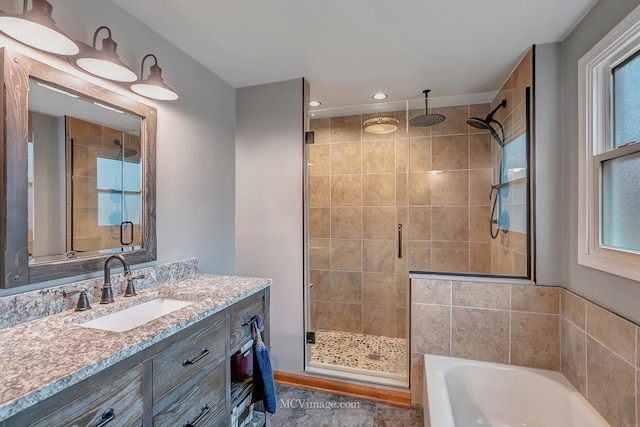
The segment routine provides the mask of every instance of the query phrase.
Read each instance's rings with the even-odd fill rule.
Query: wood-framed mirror
[[[131,265],[155,260],[157,252],[155,222],[155,154],[157,115],[155,108],[104,88],[8,49],[0,49],[3,90],[0,95],[5,112],[0,118],[2,133],[2,159],[0,173],[4,178],[3,195],[0,207],[3,214],[0,235],[5,251],[0,260],[0,270],[4,278],[0,288],[9,288],[102,270],[107,257],[115,253],[123,255]]]

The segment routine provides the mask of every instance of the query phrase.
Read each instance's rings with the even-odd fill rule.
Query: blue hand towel
[[[254,342],[253,387],[253,393],[252,402],[263,400],[265,410],[273,415],[276,411],[276,397],[274,380],[268,350],[261,338],[260,331],[262,329],[260,317],[256,314],[252,319],[251,325],[252,329],[252,334]]]

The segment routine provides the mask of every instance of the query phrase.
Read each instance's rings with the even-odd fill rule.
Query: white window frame
[[[600,204],[601,162],[607,159],[614,158],[640,151],[640,144],[632,144],[611,150],[612,131],[611,116],[612,70],[621,63],[640,49],[640,6],[634,10],[579,60],[578,65],[579,140],[578,247],[578,260],[579,264],[636,280],[640,280],[640,252],[629,251],[601,246],[600,241]]]

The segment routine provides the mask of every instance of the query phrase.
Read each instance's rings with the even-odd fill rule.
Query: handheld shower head
[[[476,117],[472,117],[466,120],[468,125],[477,129],[488,130],[492,136],[498,143],[502,148],[505,143],[505,136],[504,129],[501,123],[497,120],[493,118],[494,114],[501,108],[505,108],[507,104],[506,99],[503,99],[501,103],[497,106],[487,115],[485,119],[481,119]],[[501,133],[501,138],[497,133],[492,124],[493,123],[497,124],[500,129]]]

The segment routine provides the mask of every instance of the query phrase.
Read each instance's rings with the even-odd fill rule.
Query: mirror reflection
[[[28,245],[30,264],[141,249],[143,207],[142,178],[141,118],[66,91],[48,83],[30,77],[28,103]]]

